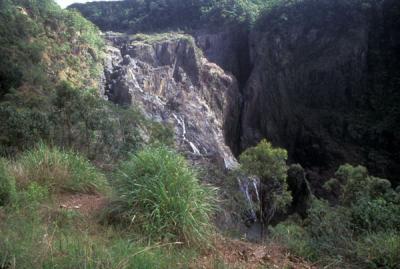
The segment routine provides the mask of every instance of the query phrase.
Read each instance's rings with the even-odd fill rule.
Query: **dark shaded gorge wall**
[[[263,16],[250,37],[251,60],[254,67],[244,91],[244,104],[242,122],[241,148],[244,149],[256,143],[265,136],[275,144],[287,148],[291,159],[320,174],[324,172],[331,174],[341,164],[346,162],[365,165],[376,175],[384,176],[396,181],[400,172],[399,91],[400,68],[399,37],[400,26],[399,19],[399,1],[391,0],[378,2],[334,1],[307,1],[287,7],[274,9]]]

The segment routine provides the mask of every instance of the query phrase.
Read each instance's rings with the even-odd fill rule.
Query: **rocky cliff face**
[[[241,144],[242,149],[255,144],[265,136],[274,143],[288,149],[291,159],[317,171],[333,171],[344,162],[360,163],[369,167],[373,173],[394,178],[399,172],[399,153],[400,148],[398,128],[395,122],[399,120],[398,104],[389,100],[388,97],[398,100],[400,69],[393,62],[399,62],[399,34],[394,28],[400,29],[399,20],[393,15],[400,13],[399,4],[394,1],[385,1],[381,4],[364,4],[359,6],[342,1],[308,1],[291,7],[279,8],[265,15],[250,37],[251,60],[254,67],[244,91],[244,101]],[[386,41],[376,44],[382,37]]]
[[[290,4],[283,4],[269,10],[259,18],[254,29],[246,29],[241,26],[207,29],[192,29],[187,31],[195,38],[197,46],[203,51],[205,58],[196,53],[195,45],[176,40],[129,44],[129,40],[116,44],[120,65],[108,76],[114,76],[115,86],[109,86],[109,98],[118,103],[130,103],[143,93],[131,89],[143,89],[171,103],[176,99],[180,107],[196,93],[220,122],[218,126],[225,130],[216,136],[221,140],[224,134],[226,143],[236,155],[246,148],[257,143],[262,138],[267,138],[277,145],[288,149],[291,161],[300,163],[311,171],[308,175],[326,174],[324,178],[329,178],[339,165],[348,162],[367,166],[373,174],[390,178],[394,182],[400,172],[400,109],[400,58],[400,2],[396,0],[377,1],[373,0],[357,1],[306,0]],[[89,5],[87,11],[93,15],[93,8],[107,9],[107,3]],[[129,82],[129,73],[146,79]],[[166,113],[173,116],[174,110],[160,105],[156,110],[167,109]],[[225,84],[223,77],[228,77],[236,82]],[[161,117],[158,111],[160,121],[172,122]],[[171,96],[184,93],[184,98]],[[226,72],[211,63],[219,64]],[[230,75],[225,72],[234,74],[238,82]],[[203,140],[204,134],[200,133],[199,140]],[[119,76],[114,72],[127,73]],[[125,77],[121,82],[116,77]],[[196,140],[194,131],[191,140]],[[196,131],[203,129],[197,126]]]
[[[225,168],[230,168],[236,165],[236,161],[229,147],[225,145],[224,130],[235,130],[239,113],[238,106],[240,99],[237,81],[233,76],[226,73],[217,65],[208,61],[196,46],[192,37],[179,34],[166,34],[154,36],[137,36],[133,38],[124,35],[108,33],[107,38],[109,42],[105,74],[106,80],[105,93],[111,101],[123,105],[131,105],[140,108],[144,114],[153,119],[173,127],[175,134],[177,148],[183,152],[196,163],[213,163]]]

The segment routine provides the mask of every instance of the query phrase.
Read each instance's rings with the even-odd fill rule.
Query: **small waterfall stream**
[[[257,220],[257,216],[256,212],[258,209],[260,203],[259,190],[259,179],[255,177],[241,177],[239,176],[237,180],[241,191],[245,197],[246,201],[247,201],[250,213],[251,220],[252,222],[256,222]]]
[[[182,138],[184,142],[188,143],[192,150],[192,154],[193,153],[197,155],[201,155],[200,150],[196,147],[194,143],[190,141],[186,138],[186,125],[184,119],[180,116],[175,115],[177,114],[172,114],[175,119],[180,127],[182,128]]]

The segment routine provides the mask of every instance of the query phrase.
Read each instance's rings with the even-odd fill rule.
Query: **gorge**
[[[400,136],[398,127],[399,113],[397,107],[398,102],[399,52],[399,5],[397,1],[388,0],[380,2],[353,3],[348,1],[306,1],[272,9],[261,15],[251,28],[243,25],[206,28],[200,24],[185,32],[193,37],[207,59],[233,75],[238,82],[239,91],[233,91],[229,100],[229,118],[225,118],[224,133],[226,143],[236,156],[246,148],[254,145],[263,138],[267,138],[276,145],[288,149],[290,161],[299,163],[309,171],[309,180],[318,182],[328,178],[342,163],[363,164],[375,175],[389,178],[398,185]],[[130,28],[122,23],[111,21],[125,5],[129,6],[131,2],[117,3],[99,3],[77,4],[72,6],[105,31],[122,31],[130,33],[146,31],[146,24]],[[176,27],[173,23],[155,26],[158,32]],[[188,72],[196,72],[198,66],[192,65]],[[140,58],[148,56],[135,54]]]
[[[134,0],[87,2],[62,8],[53,0],[0,0],[0,269],[63,268],[120,269],[166,268],[305,268],[377,268],[400,269],[400,0]]]

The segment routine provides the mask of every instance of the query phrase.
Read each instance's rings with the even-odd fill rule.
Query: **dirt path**
[[[244,241],[236,240],[221,237],[215,240],[215,249],[206,254],[197,260],[194,268],[210,269],[215,267],[217,260],[227,265],[231,268],[256,269],[254,268],[305,269],[313,269],[317,268],[309,264],[300,258],[296,257],[292,255],[282,247],[278,245],[269,244],[265,245],[249,243]]]
[[[57,202],[60,208],[75,210],[84,215],[94,215],[104,208],[107,202],[107,198],[101,195],[79,194],[62,194],[58,197]]]

